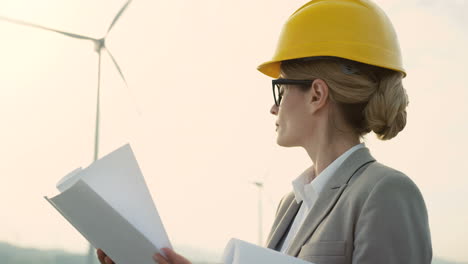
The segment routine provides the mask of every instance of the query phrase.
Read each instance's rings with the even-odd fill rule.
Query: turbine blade
[[[117,13],[108,29],[106,35],[108,34],[120,17],[124,12],[127,8],[131,2],[133,0],[128,0],[122,7],[118,13]]]
[[[112,60],[115,66],[124,82],[127,87],[128,87],[127,81],[126,80],[122,72],[122,71],[117,62],[111,53],[106,46],[106,50],[108,54]]]
[[[39,25],[38,25],[23,21],[9,18],[0,16],[0,20],[6,21],[12,23],[25,26],[36,28],[57,33],[70,37],[79,39],[92,40],[96,40],[96,39],[89,37],[72,33],[67,32],[50,28]]]
[[[137,113],[138,113],[139,116],[141,116],[141,111],[136,102],[135,98],[129,87],[127,82],[122,72],[122,71],[117,62],[111,53],[107,48],[105,49],[112,60],[120,75],[125,84],[125,85],[128,90],[130,97],[131,97]]]

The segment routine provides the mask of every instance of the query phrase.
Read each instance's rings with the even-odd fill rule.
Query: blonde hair
[[[354,129],[357,134],[361,137],[371,131],[375,132],[378,138],[382,140],[388,140],[396,136],[406,125],[408,98],[402,83],[402,73],[353,61],[333,57],[331,58],[300,59],[281,62],[281,74],[284,78],[308,80],[319,78],[325,81],[329,87],[329,98],[338,105],[345,119]]]

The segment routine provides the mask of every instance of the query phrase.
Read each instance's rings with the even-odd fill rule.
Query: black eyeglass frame
[[[297,85],[310,86],[313,82],[315,80],[302,80],[288,79],[281,78],[277,79],[273,79],[272,82],[272,86],[274,99],[275,105],[279,107],[282,99],[282,95],[280,92],[280,86],[278,85]]]

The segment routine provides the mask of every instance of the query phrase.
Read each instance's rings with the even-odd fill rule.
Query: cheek
[[[282,105],[279,109],[278,114],[278,119],[279,123],[289,130],[301,130],[306,127],[307,127],[308,119],[306,106],[304,101],[303,94],[298,94],[294,93],[294,90],[290,90],[291,93],[286,94],[283,98]]]
[[[278,119],[280,120],[280,124],[286,130],[288,134],[293,134],[297,136],[307,135],[313,128],[313,123],[314,123],[306,113],[305,109],[298,107],[291,109],[285,109],[286,111],[279,112]]]

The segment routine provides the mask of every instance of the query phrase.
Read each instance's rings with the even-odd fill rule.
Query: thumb
[[[190,261],[189,261],[185,258],[182,256],[178,254],[173,250],[169,248],[163,248],[162,251],[164,252],[170,263],[179,264],[190,264]]]

